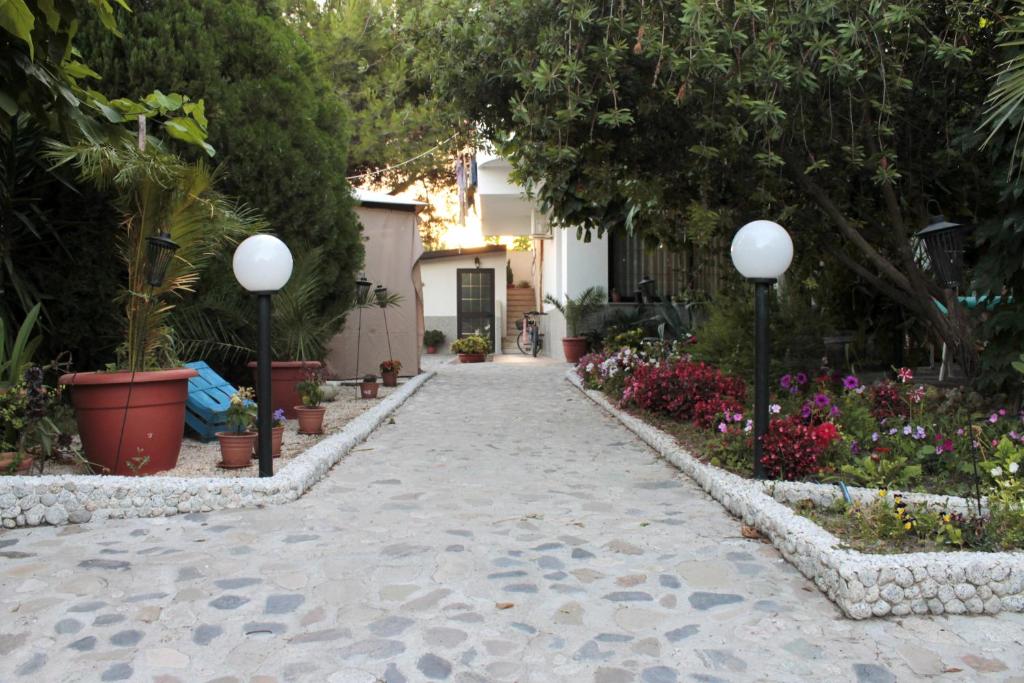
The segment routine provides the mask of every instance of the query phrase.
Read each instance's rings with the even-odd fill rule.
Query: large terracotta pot
[[[322,364],[318,361],[273,361],[271,365],[271,376],[272,410],[283,409],[287,419],[295,419],[297,415],[294,406],[302,404],[296,385],[306,379],[306,371],[320,368]],[[257,365],[254,360],[246,365],[253,370],[253,382],[257,392],[257,401],[261,400],[258,382],[258,372]]]
[[[171,469],[176,465],[184,431],[185,405],[188,392],[188,380],[199,373],[190,367],[169,370],[103,373],[93,372],[64,374],[59,380],[60,384],[72,387],[71,395],[85,457],[94,471],[101,474],[132,475],[150,474]]]
[[[216,435],[219,441],[222,461],[217,465],[223,468],[233,469],[251,466],[257,433],[253,432],[217,432]]]
[[[398,381],[398,376],[397,372],[382,372],[381,374],[383,386],[388,387],[397,387]]]
[[[568,363],[576,364],[581,357],[585,355],[587,351],[587,339],[584,337],[564,337],[562,340],[564,354]]]
[[[486,354],[480,353],[475,353],[471,354],[467,353],[460,353],[458,356],[460,363],[477,363],[486,361]]]
[[[297,415],[298,425],[298,433],[303,434],[322,434],[322,424],[326,408],[322,406],[314,407],[309,407],[298,405],[294,407]]]

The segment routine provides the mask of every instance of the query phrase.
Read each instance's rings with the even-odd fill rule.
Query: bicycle
[[[531,355],[536,358],[543,345],[543,335],[539,331],[539,325],[533,316],[546,315],[538,311],[529,311],[524,314],[522,320],[516,321],[516,327],[519,332],[516,338],[517,348],[525,355]]]

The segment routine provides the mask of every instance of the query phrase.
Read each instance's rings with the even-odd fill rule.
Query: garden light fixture
[[[293,261],[290,249],[279,239],[270,234],[251,235],[238,246],[233,256],[233,270],[236,278],[243,287],[257,296],[258,306],[258,336],[257,359],[258,406],[257,421],[258,431],[257,452],[260,477],[273,477],[272,441],[271,328],[271,295],[287,283],[292,273]]]
[[[378,285],[373,292],[378,306],[383,309],[388,305],[388,289],[382,285]]]
[[[776,223],[765,220],[757,220],[744,225],[735,235],[731,245],[731,257],[737,271],[755,284],[755,347],[754,472],[755,478],[764,478],[764,470],[762,462],[763,440],[769,426],[768,401],[769,335],[768,326],[768,297],[769,289],[791,264],[793,256],[793,243],[787,231]]]
[[[362,273],[356,283],[356,301],[357,305],[361,305],[367,303],[372,283],[366,279],[365,273]]]
[[[646,276],[638,282],[637,286],[644,303],[652,301],[655,294],[656,281]]]
[[[164,230],[157,235],[146,238],[146,251],[147,273],[146,280],[149,286],[154,288],[162,286],[166,272],[174,253],[180,246],[172,240],[170,234]]]
[[[943,288],[957,290],[961,283],[965,238],[969,227],[962,224],[947,221],[942,214],[930,217],[928,226],[916,233],[917,237],[923,241],[931,266]]]

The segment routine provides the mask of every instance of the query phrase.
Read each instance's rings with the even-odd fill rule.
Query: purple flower
[[[838,417],[842,414],[838,406],[833,405],[830,409],[830,416],[834,417]]]
[[[734,422],[739,422],[743,420],[743,415],[738,412],[733,414],[732,418]]]
[[[926,432],[924,428],[920,426],[918,426],[915,431],[914,436],[915,439],[921,440],[926,438]]]
[[[718,426],[718,430],[722,433],[726,433],[728,430],[728,428],[725,422],[720,422]]]
[[[829,406],[831,402],[829,398],[826,394],[822,393],[817,393],[814,398],[815,405],[820,408],[824,408]]]
[[[277,408],[273,413],[272,417],[274,421],[285,421],[285,412],[283,408]]]
[[[852,455],[858,455],[860,452],[860,445],[858,441],[855,440],[851,442],[850,448]]]
[[[798,385],[802,385],[807,384],[808,378],[805,372],[801,372],[796,374],[796,381]]]
[[[792,377],[789,373],[780,377],[780,386],[785,389],[790,389],[792,382]]]
[[[790,387],[789,392],[790,394],[795,395],[799,392],[798,386],[794,385]]]
[[[989,422],[994,424],[998,421],[999,417],[996,413],[993,413],[989,418]]]
[[[852,375],[847,375],[843,380],[843,386],[848,390],[853,390],[860,386],[860,383],[858,378]]]
[[[908,436],[912,434],[912,429],[910,425],[905,425],[903,428],[903,434]]]
[[[877,442],[879,440],[880,436],[878,432],[874,432],[873,434],[872,432],[871,438],[873,442]]]
[[[805,403],[801,409],[801,416],[805,419],[809,419],[812,413],[812,409],[810,403]]]

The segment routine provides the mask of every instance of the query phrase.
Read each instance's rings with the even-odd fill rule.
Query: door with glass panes
[[[492,352],[495,347],[495,269],[457,269],[457,324],[459,337],[476,334],[489,340]]]

